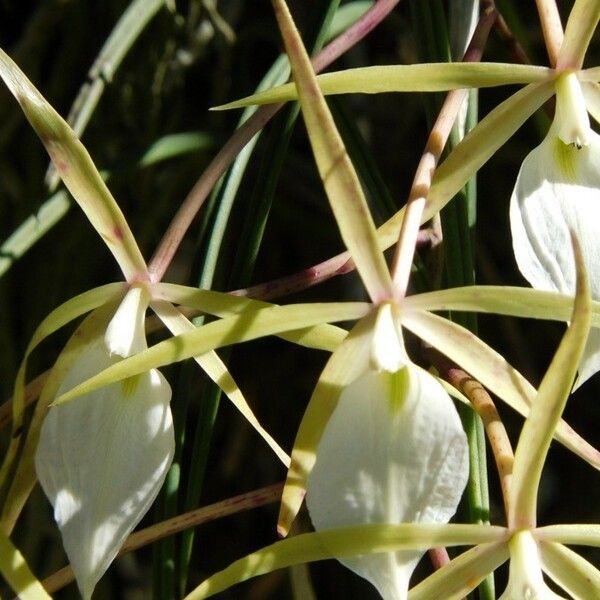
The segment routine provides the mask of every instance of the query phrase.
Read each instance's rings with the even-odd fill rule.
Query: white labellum
[[[527,156],[522,165],[511,200],[510,217],[514,252],[520,271],[534,288],[574,295],[576,275],[569,230],[574,231],[581,248],[589,276],[593,299],[600,300],[600,136],[593,131],[589,132],[589,144],[581,148],[563,143],[554,133],[554,125],[545,140]],[[592,328],[579,368],[576,388],[600,369],[600,331]]]
[[[63,544],[84,599],[89,599],[96,584],[115,557],[126,538],[148,510],[159,491],[173,458],[174,436],[170,406],[171,388],[160,372],[153,369],[50,409],[43,424],[35,460],[37,475],[44,491],[54,508],[54,515],[62,536]],[[57,394],[62,394],[121,359],[110,354],[104,339],[100,337],[84,349],[67,374]],[[140,334],[139,303],[127,301],[135,295],[128,295],[121,306],[130,307],[129,325],[138,331],[126,335],[131,339],[141,339],[145,348],[143,333],[143,310]]]
[[[432,376],[412,363],[395,373],[370,371],[355,381],[342,392],[337,406],[324,432],[318,449],[316,462],[307,483],[307,505],[315,530],[321,530],[368,523],[447,522],[455,512],[468,478],[468,450],[466,438],[453,403],[441,386]],[[423,552],[419,551],[394,552],[339,559],[343,564],[371,582],[386,600],[403,600],[406,596],[410,576]]]

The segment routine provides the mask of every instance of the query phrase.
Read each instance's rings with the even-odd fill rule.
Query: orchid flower
[[[42,425],[35,461],[36,469],[41,486],[54,508],[54,515],[61,533],[64,547],[74,571],[82,596],[89,599],[97,582],[113,560],[125,539],[144,515],[160,490],[174,455],[175,443],[172,417],[170,408],[171,388],[159,370],[151,370],[83,397],[76,402],[51,408]],[[137,285],[131,287],[108,325],[104,338],[99,337],[85,349],[65,376],[58,393],[65,391],[118,360],[146,349],[144,318],[149,298],[145,289]]]
[[[83,594],[88,596],[126,535],[137,523],[155,496],[170,461],[168,387],[156,368],[192,357],[219,383],[290,469],[282,503],[279,531],[286,533],[305,495],[314,524],[330,553],[373,582],[387,598],[405,597],[412,569],[423,552],[437,543],[486,542],[499,549],[495,557],[508,553],[504,529],[461,526],[459,535],[446,523],[455,511],[467,478],[466,442],[452,402],[439,380],[410,361],[403,344],[402,327],[409,329],[462,365],[525,416],[536,397],[533,388],[496,353],[467,331],[430,312],[453,305],[467,309],[569,319],[570,297],[529,292],[517,309],[511,301],[516,291],[471,289],[404,298],[386,265],[374,226],[356,176],[315,80],[303,47],[282,2],[275,3],[301,97],[303,111],[313,149],[342,237],[356,264],[372,303],[336,303],[282,307],[153,281],[125,221],[84,149],[61,119],[7,57],[0,53],[1,73],[47,147],[63,179],[117,259],[128,281],[84,294],[59,308],[41,325],[27,351],[27,357],[41,340],[74,317],[118,303],[116,312],[104,319],[77,356],[63,357],[62,369],[55,368],[55,390],[47,399],[53,404],[41,430],[37,461],[39,477],[50,498]],[[301,424],[291,461],[257,422],[213,349],[273,334],[307,346],[335,350],[320,378]],[[355,542],[335,543],[337,527],[347,524],[381,534],[394,527],[413,532],[416,538],[404,544],[388,543],[377,560],[365,553],[373,548]],[[450,198],[453,189],[478,160],[467,143],[435,180],[427,210]],[[549,70],[523,69],[520,76],[538,82],[509,107],[519,106],[522,113],[509,119],[510,127],[549,96],[555,79]],[[141,323],[149,306],[175,336],[147,349]],[[600,456],[562,422],[556,426],[556,437],[598,468]],[[105,502],[86,469],[105,469],[97,453],[108,446],[118,462],[103,472],[101,481],[115,480],[110,499]],[[196,329],[173,304],[182,304],[224,318]],[[109,432],[103,423],[115,423],[119,408],[137,423],[128,439],[120,425]],[[138,456],[147,447],[149,456],[142,456],[140,478],[126,481],[128,453]],[[61,462],[55,479],[53,454],[62,450],[87,456],[86,461]],[[357,474],[352,463],[339,460],[351,440],[362,468]],[[333,516],[328,496],[342,490],[342,481],[349,491]],[[20,480],[16,493],[9,493],[8,510],[24,501],[26,485]],[[350,333],[327,324],[359,319]],[[25,360],[17,381],[15,397],[19,401],[25,377]],[[116,506],[126,507],[119,522],[109,521]],[[16,402],[15,432],[22,422],[22,407]],[[329,486],[332,469],[340,474],[336,490]],[[373,419],[373,430],[364,429],[364,414]],[[385,235],[398,234],[398,218]],[[131,445],[138,436],[148,444]],[[514,77],[503,70],[504,83]],[[84,486],[72,482],[81,475]],[[83,430],[81,419],[90,418]],[[353,431],[352,441],[343,431]]]
[[[466,441],[452,402],[438,380],[412,363],[403,346],[402,327],[406,327],[462,365],[526,416],[536,391],[500,357],[468,331],[427,311],[468,305],[468,310],[489,310],[492,297],[495,311],[514,314],[514,290],[452,290],[454,299],[441,291],[403,299],[378,247],[375,229],[357,178],[316,83],[302,44],[284,5],[276,1],[276,9],[300,93],[303,112],[318,167],[342,236],[373,303],[340,303],[318,306],[267,307],[223,319],[166,341],[110,367],[59,397],[57,402],[71,402],[75,398],[153,368],[205,352],[234,337],[235,342],[330,321],[362,317],[344,339],[340,339],[319,380],[298,431],[282,501],[278,530],[285,536],[305,496],[310,514],[321,539],[334,555],[373,583],[386,598],[405,598],[411,573],[422,552],[437,544],[456,543],[456,537],[437,536],[456,509],[467,477]],[[349,545],[331,544],[328,530],[344,525],[355,528],[367,523],[379,533],[389,527],[392,520],[401,531],[411,527],[418,537],[403,547],[390,547],[377,559],[356,550],[356,539]],[[534,314],[538,309],[555,318],[568,319],[571,299],[530,291],[521,297],[527,307],[521,314]],[[581,455],[597,464],[598,452],[585,446],[562,422],[558,436]],[[474,531],[478,541],[497,541],[501,528],[473,529],[463,525],[461,540]],[[175,302],[174,286],[153,284],[155,298],[162,292]],[[191,596],[213,593],[212,583],[208,583]],[[344,461],[344,453],[351,451],[354,460]],[[424,426],[424,419],[431,418],[431,432]],[[368,414],[374,427],[363,427]]]
[[[509,580],[501,600],[521,600],[525,598],[548,600],[563,598],[550,589],[544,578],[544,573],[572,598],[596,598],[600,593],[600,571],[566,546],[572,544],[600,547],[600,525],[584,524],[539,526],[536,518],[538,489],[543,469],[554,431],[569,395],[585,345],[591,320],[590,290],[581,253],[574,241],[575,255],[578,266],[577,294],[570,325],[541,384],[520,436],[514,456],[509,484],[506,489],[507,526],[446,524],[438,522],[389,523],[381,525],[342,526],[291,537],[248,555],[208,579],[189,595],[186,600],[199,600],[213,595],[240,581],[298,563],[336,557],[375,583],[384,598],[432,599],[459,600],[469,593],[491,572],[509,559]],[[407,597],[401,593],[405,582],[405,570],[410,568],[410,562],[425,549],[438,545],[453,546],[476,545],[461,554],[408,591]],[[355,489],[350,497],[357,510],[376,512],[380,496],[373,494],[369,479],[363,477],[362,485]],[[382,564],[393,562],[395,556],[405,560],[400,569],[397,564],[387,571],[401,579],[401,586],[390,577],[382,579]],[[378,421],[378,415],[370,416],[364,408],[363,417],[366,422]],[[369,502],[361,502],[361,490],[369,493]],[[354,479],[361,480],[362,469],[358,469]],[[331,490],[333,501],[342,493]],[[336,473],[328,473],[340,485]],[[332,504],[330,510],[334,513],[339,506]],[[346,438],[351,438],[347,427],[344,431]],[[357,450],[348,458],[356,460]],[[336,423],[331,427],[339,428],[343,423]],[[356,407],[358,400],[349,400]]]
[[[590,127],[588,112],[600,123],[600,71],[598,67],[582,69],[585,54],[600,17],[600,2],[596,0],[577,0],[572,8],[554,68],[497,63],[452,63],[367,67],[324,74],[316,77],[324,94],[438,91],[470,87],[484,87],[508,84],[528,84],[489,113],[462,141],[436,171],[421,220],[425,222],[449,202],[468,180],[527,119],[555,93],[556,111],[553,123],[543,143],[529,154],[522,165],[512,197],[510,210],[515,256],[520,270],[533,287],[573,295],[575,280],[572,257],[569,253],[568,230],[573,230],[580,241],[588,270],[592,275],[592,297],[600,300],[599,276],[600,252],[597,248],[598,230],[595,205],[600,187],[599,137]],[[298,95],[296,84],[287,84],[217,108],[231,108],[296,99]],[[600,369],[600,334],[593,328],[583,357],[575,387],[580,385]],[[402,211],[379,228],[378,237],[381,246],[387,248],[396,241],[403,216]],[[348,257],[340,256],[332,261],[331,267],[344,262]]]
[[[0,484],[6,480],[19,450],[23,420],[23,403],[27,358],[43,339],[73,319],[93,310],[88,323],[81,326],[59,357],[42,394],[23,451],[2,512],[2,531],[10,532],[35,482],[33,463],[43,489],[52,504],[65,549],[84,599],[90,598],[96,584],[119,551],[121,545],[147,511],[161,487],[174,456],[174,432],[170,406],[171,388],[160,372],[151,368],[83,397],[76,402],[48,408],[52,401],[110,366],[146,350],[145,315],[149,305],[174,334],[196,329],[169,301],[169,290],[156,290],[135,239],[123,215],[82,144],[68,126],[6,54],[0,50],[0,74],[44,144],[64,182],[116,259],[128,283],[110,284],[78,296],[52,312],[33,335],[17,377],[13,415],[13,435],[0,472]],[[259,424],[224,364],[213,351],[193,357],[259,432],[286,466],[290,458]],[[225,299],[215,311],[236,312],[241,304],[232,299],[236,309]],[[202,309],[207,310],[206,295],[200,294]],[[253,301],[241,301],[244,308]]]

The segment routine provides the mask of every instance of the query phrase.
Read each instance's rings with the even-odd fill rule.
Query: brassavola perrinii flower
[[[404,350],[401,333],[393,316],[394,304],[384,303],[378,309],[372,340],[370,368],[342,391],[335,410],[324,431],[317,452],[317,460],[308,478],[306,502],[313,525],[317,531],[360,524],[392,524],[406,522],[447,522],[455,512],[468,478],[468,445],[458,414],[449,396],[439,382],[430,374],[411,362]],[[407,551],[365,555],[340,559],[343,564],[372,583],[386,600],[405,599],[411,574],[424,551]]]
[[[54,515],[62,536],[63,544],[84,599],[90,598],[96,584],[117,554],[125,539],[147,511],[160,490],[174,454],[174,433],[170,406],[171,388],[159,370],[153,369],[50,409],[43,424],[35,461],[38,478],[54,509]],[[59,395],[125,357],[147,349],[144,328],[144,320],[149,297],[143,285],[134,285],[129,290],[108,325],[104,336],[100,335],[86,347],[72,365],[61,385]]]
[[[572,295],[575,289],[576,274],[570,244],[570,231],[574,232],[581,246],[586,266],[589,272],[593,299],[600,300],[600,136],[591,129],[582,88],[576,73],[565,73],[556,80],[556,113],[551,127],[544,141],[526,157],[521,167],[511,199],[510,215],[514,252],[520,271],[534,288]],[[592,328],[580,366],[576,388],[600,369],[600,331]]]

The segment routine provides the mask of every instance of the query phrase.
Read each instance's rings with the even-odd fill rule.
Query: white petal
[[[129,290],[119,306],[107,328],[105,336],[105,342],[110,354],[115,354],[121,357],[128,357],[147,348],[144,326],[145,313],[149,302],[149,296],[145,288],[141,286],[132,286]]]
[[[589,118],[581,85],[575,72],[560,75],[556,81],[556,110],[553,128],[560,139],[566,144],[573,144],[578,147],[584,146],[589,143],[589,137],[591,132]]]
[[[544,582],[538,548],[536,543],[530,531],[524,530],[514,534],[509,542],[510,560],[509,581],[506,589],[499,600],[561,600],[562,597],[554,593]]]
[[[317,452],[317,460],[308,481],[306,502],[314,527],[319,530],[365,523],[447,522],[454,513],[468,478],[468,455],[466,438],[452,401],[436,380],[422,369],[411,364],[395,373],[370,371],[355,381],[342,392],[337,406],[325,430]],[[340,562],[371,582],[386,600],[399,600],[405,598],[411,573],[423,552],[403,551],[395,553],[365,555]]]
[[[534,288],[573,295],[575,291],[575,266],[570,243],[569,229],[574,231],[581,247],[591,283],[593,299],[600,300],[600,136],[591,130],[588,145],[581,148],[565,144],[555,136],[549,134],[541,145],[534,149],[523,162],[511,200],[510,215],[514,252],[520,271]],[[589,338],[579,370],[579,376],[576,387],[600,369],[600,338],[594,331]]]
[[[64,547],[84,598],[89,599],[96,584],[111,563],[126,538],[147,511],[161,487],[172,460],[174,449],[174,433],[169,403],[171,395],[170,385],[158,371],[154,370],[139,376],[105,388],[62,405],[51,408],[43,424],[36,456],[36,469],[41,485],[54,508],[54,515],[61,532]],[[102,339],[98,339],[87,349],[73,366],[59,390],[58,395],[118,360],[109,356]]]
[[[370,361],[372,369],[377,370],[384,370],[390,372],[394,372],[398,370],[409,362],[405,349],[400,327],[397,323],[397,319],[395,314],[396,306],[391,303],[387,302],[382,304],[377,308],[377,312],[371,345]]]

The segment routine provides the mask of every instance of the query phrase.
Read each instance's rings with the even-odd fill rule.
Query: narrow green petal
[[[600,67],[596,66],[598,67],[594,67],[580,71],[579,76],[580,81],[585,82],[596,82],[600,81]]]
[[[287,331],[300,329],[320,323],[352,320],[363,316],[370,310],[370,303],[353,303],[301,304],[289,306],[276,306],[246,312],[211,323],[184,334],[173,337],[131,357],[122,360],[64,394],[56,400],[56,405],[126,378],[138,375],[151,369],[181,361],[217,348]]]
[[[570,13],[565,30],[565,34],[558,57],[557,64],[557,68],[578,70],[582,67],[585,55],[600,18],[600,2],[597,0],[576,0]]]
[[[587,109],[590,115],[594,118],[597,123],[600,123],[600,85],[595,81],[591,82],[583,82],[581,85]],[[598,76],[600,77],[600,70],[599,68]]]
[[[408,600],[460,600],[478,586],[480,582],[508,559],[509,554],[507,545],[504,541],[479,545],[461,554],[446,565],[431,575],[409,591]]]
[[[538,488],[541,474],[551,442],[570,393],[580,359],[584,350],[590,326],[591,314],[591,306],[590,289],[581,252],[574,238],[573,248],[577,265],[577,291],[570,324],[542,381],[521,432],[515,452],[508,517],[510,525],[518,528],[535,526],[536,522]]]
[[[224,317],[241,313],[246,310],[271,307],[276,305],[270,303],[220,292],[167,283],[159,283],[152,286],[152,294],[155,299],[162,299],[220,317]],[[346,330],[336,326],[325,323],[307,328],[278,333],[279,337],[306,347],[331,351],[338,347],[347,334]]]
[[[51,596],[47,593],[39,581],[32,573],[23,556],[6,535],[0,532],[0,573],[2,576],[21,600],[51,600]]]
[[[89,154],[69,126],[52,107],[12,60],[0,48],[0,76],[20,104],[25,115],[43,143],[65,184],[117,261],[127,279],[144,276],[146,272],[146,266],[136,241],[123,214],[97,170]]]
[[[376,316],[374,311],[358,322],[338,348],[330,357],[317,382],[298,429],[291,456],[291,462],[282,496],[281,507],[278,520],[278,533],[283,536],[287,535],[304,499],[307,479],[315,463],[317,447],[328,421],[335,409],[339,396],[343,389],[369,368],[372,333]]]
[[[376,66],[356,68],[319,75],[316,80],[322,93],[326,95],[354,93],[425,92],[436,92],[464,88],[478,88],[512,84],[526,84],[546,81],[553,76],[553,71],[545,67],[499,63],[423,63],[425,64]],[[266,104],[297,100],[297,92],[295,83],[290,83],[214,108],[213,110],[235,109],[255,104]]]
[[[372,300],[378,302],[392,297],[392,281],[386,264],[378,245],[375,226],[362,190],[360,182],[323,96],[319,89],[310,60],[284,0],[274,0],[275,12],[291,65],[298,92],[303,115],[318,169],[344,242],[353,259],[357,269]]]
[[[410,312],[403,314],[402,324],[458,364],[493,393],[522,415],[527,416],[530,406],[535,398],[536,392],[532,385],[499,354],[466,329],[441,317],[428,313]],[[597,469],[600,469],[600,452],[583,439],[564,421],[560,421],[555,432],[556,439]]]
[[[496,542],[505,536],[505,529],[501,527],[474,525],[429,524],[374,525],[369,525],[298,535],[271,545],[233,563],[224,570],[210,577],[187,596],[185,600],[198,600],[209,597],[236,584],[262,574],[303,562],[309,562],[331,558],[332,552],[339,556],[350,556],[370,552],[377,553],[419,548],[424,549],[436,546],[446,546]]]
[[[506,100],[489,113],[461,142],[437,170],[434,176],[434,184],[430,190],[421,220],[421,224],[430,219],[445,206],[473,175],[514,133],[553,93],[553,83],[530,84]],[[404,207],[376,230],[380,248],[385,250],[397,242],[405,210]],[[343,253],[328,261],[330,266],[342,266],[348,259],[348,255]]]
[[[550,577],[576,600],[587,600],[593,598],[600,598],[600,571],[589,562],[579,555],[565,546],[551,542],[540,542],[539,548],[543,569]]]
[[[554,525],[537,528],[535,532],[536,537],[542,541],[549,541],[571,545],[585,545],[589,546],[600,547],[600,525],[596,524],[568,524],[566,525]]]
[[[467,286],[429,292],[408,297],[404,301],[404,307],[411,310],[444,311],[455,311],[478,312],[519,317],[551,320],[567,322],[571,317],[573,302],[573,296],[528,288],[508,286]],[[600,302],[592,302],[592,325],[600,328]]]
[[[194,359],[215,384],[223,391],[250,424],[265,441],[284,465],[289,468],[290,458],[264,427],[260,423],[253,412],[226,366],[214,351],[210,351],[204,354],[194,357]],[[158,316],[175,336],[197,328],[183,315],[169,303],[164,301],[154,301],[151,306]]]
[[[554,92],[553,82],[529,84],[492,110],[454,149],[445,161],[436,169],[428,196],[426,209],[422,220],[428,220],[445,205],[464,185],[470,178],[514,133]]]

